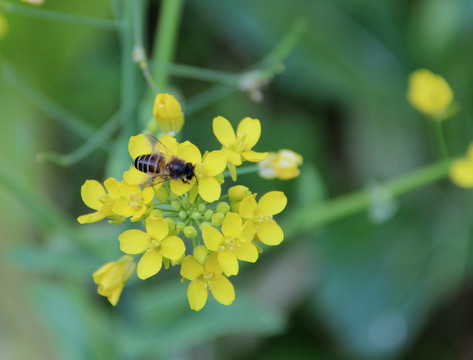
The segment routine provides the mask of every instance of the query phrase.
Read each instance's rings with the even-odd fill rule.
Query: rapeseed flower
[[[440,121],[447,118],[453,101],[453,92],[446,80],[442,76],[437,75],[426,69],[419,69],[410,74],[408,84],[407,98],[411,105],[419,111],[435,120]]]
[[[208,291],[210,290],[215,299],[223,305],[229,305],[235,300],[235,294],[233,286],[229,280],[222,274],[223,271],[218,262],[217,253],[213,253],[208,256],[202,266],[193,256],[188,255],[183,261],[181,267],[181,276],[185,279],[190,281],[187,293],[189,302],[191,309],[198,311],[204,307],[208,298]]]
[[[127,254],[134,255],[143,253],[137,267],[137,274],[140,279],[146,279],[158,273],[162,266],[163,258],[176,261],[183,257],[185,250],[185,246],[182,239],[174,235],[169,236],[169,228],[167,222],[163,219],[157,219],[149,217],[146,220],[146,233],[140,230],[134,229],[126,231],[119,236],[120,245],[120,249]]]
[[[130,185],[125,182],[121,182],[118,189],[119,194],[119,198],[115,200],[112,209],[115,214],[126,217],[129,217],[131,221],[135,222],[140,220],[147,215],[147,214],[151,209],[151,202],[153,201],[155,194],[153,188],[149,187],[146,187],[142,190],[138,185]]]
[[[460,187],[467,188],[473,188],[473,143],[469,145],[466,157],[453,161],[450,167],[450,177],[453,183]]]
[[[107,217],[117,220],[122,217],[113,212],[113,207],[115,202],[119,197],[119,182],[113,178],[109,178],[104,182],[104,187],[97,180],[87,180],[81,188],[81,197],[85,204],[90,208],[97,211],[96,212],[79,216],[78,221],[80,224],[97,222]]]
[[[135,264],[131,256],[125,255],[116,262],[111,262],[107,263],[94,272],[93,277],[94,281],[98,286],[98,294],[107,297],[110,303],[114,306],[116,305],[119,299],[125,283],[132,275],[135,268]]]
[[[300,173],[299,166],[302,165],[303,160],[301,155],[287,149],[282,149],[275,153],[269,153],[268,157],[262,161],[258,163],[259,173],[260,176],[267,179],[272,179],[277,178],[281,180],[288,180],[297,177]]]
[[[182,111],[181,107],[179,103],[174,96],[167,94],[158,94],[155,99],[154,103],[153,112],[154,117],[156,120],[160,129],[164,132],[174,134],[180,131],[184,124],[184,115]]]

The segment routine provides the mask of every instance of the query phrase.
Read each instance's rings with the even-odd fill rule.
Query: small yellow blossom
[[[88,180],[81,186],[81,195],[84,202],[88,207],[96,211],[96,212],[80,216],[77,219],[80,224],[97,222],[107,217],[114,219],[118,219],[121,217],[114,213],[113,208],[114,203],[119,197],[119,182],[113,178],[108,178],[104,183],[105,189],[97,180]]]
[[[466,157],[458,160],[453,161],[450,167],[450,178],[457,186],[465,188],[473,188],[473,143],[469,145]]]
[[[125,283],[131,276],[135,269],[135,264],[131,256],[125,255],[116,262],[111,262],[107,263],[94,272],[93,277],[94,281],[98,286],[98,294],[107,297],[110,303],[114,306],[116,305],[119,299]]]
[[[303,160],[301,155],[290,150],[282,149],[275,153],[270,153],[266,159],[258,163],[259,173],[260,176],[267,179],[272,179],[277,178],[281,180],[288,180],[297,177],[300,173],[299,166],[302,165]]]
[[[259,153],[251,150],[259,140],[261,133],[261,125],[259,120],[247,117],[240,121],[235,135],[235,133],[231,124],[228,120],[221,116],[219,116],[213,119],[213,131],[218,140],[222,145],[222,150],[225,151],[230,171],[234,180],[236,179],[236,173],[235,166],[241,165],[244,160],[252,162],[258,162],[263,160],[267,157],[268,153]]]
[[[189,285],[187,293],[189,302],[191,309],[198,311],[204,307],[207,301],[209,289],[217,301],[224,305],[230,305],[235,298],[235,294],[233,286],[229,280],[222,274],[223,271],[218,262],[217,252],[209,255],[203,265],[198,262],[193,256],[188,255],[181,264],[181,276],[191,281]]]
[[[437,75],[426,69],[419,69],[410,74],[408,83],[407,97],[412,106],[422,113],[438,121],[446,119],[453,100],[453,92],[446,80],[442,76]]]
[[[0,39],[4,38],[6,35],[8,31],[8,23],[6,18],[2,12],[0,10]]]
[[[154,196],[154,190],[150,187],[146,187],[142,190],[138,185],[130,185],[123,181],[119,186],[119,198],[114,202],[112,210],[116,214],[126,217],[130,217],[130,220],[134,222],[140,220],[147,215],[147,210],[150,210]]]
[[[22,0],[22,2],[27,3],[33,5],[39,6],[44,4],[45,0]]]
[[[284,235],[282,230],[273,218],[273,216],[283,211],[287,203],[287,199],[283,192],[277,191],[272,191],[262,196],[258,203],[255,201],[255,195],[248,196],[241,201],[239,208],[239,213],[243,219],[247,219],[254,225],[258,239],[266,245],[277,245],[282,242]]]
[[[184,123],[184,115],[182,111],[181,107],[179,103],[174,96],[167,94],[158,94],[155,99],[153,110],[153,114],[161,130],[168,133],[174,134],[180,131]]]
[[[169,237],[169,228],[167,222],[161,218],[156,219],[149,217],[146,220],[146,233],[140,230],[134,229],[126,231],[119,236],[120,248],[124,253],[132,255],[139,254],[143,254],[138,264],[137,270],[137,274],[140,279],[146,279],[158,273],[162,266],[163,258],[176,261],[180,259],[185,254],[185,246],[182,240],[178,237],[173,235]]]
[[[255,245],[252,243],[256,230],[252,222],[248,221],[243,225],[241,216],[235,213],[228,212],[223,220],[222,229],[222,233],[213,227],[209,226],[202,229],[202,234],[206,247],[210,250],[218,253],[218,262],[226,276],[234,275],[238,274],[239,269],[238,260],[240,260],[254,263],[258,257],[258,251]]]

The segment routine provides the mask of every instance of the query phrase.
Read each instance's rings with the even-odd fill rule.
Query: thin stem
[[[436,121],[434,124],[437,142],[439,150],[439,154],[442,159],[448,159],[449,157],[445,136],[443,129],[443,122],[441,121]]]
[[[240,78],[240,74],[231,73],[209,69],[202,68],[186,65],[169,63],[169,64],[164,63],[154,62],[153,69],[163,71],[170,75],[193,79],[237,86]]]
[[[254,173],[258,171],[258,165],[251,165],[241,168],[237,168],[237,176],[251,173]],[[230,171],[226,170],[224,173],[224,177],[228,177],[231,176]]]
[[[120,27],[120,23],[113,20],[104,19],[68,14],[41,8],[36,8],[19,4],[7,3],[3,3],[3,9],[8,12],[49,21],[78,25],[99,29],[116,31]]]
[[[100,145],[109,140],[110,136],[118,129],[121,124],[120,121],[119,112],[113,116],[96,132],[81,146],[76,150],[68,154],[61,154],[53,152],[47,152],[38,154],[38,161],[48,161],[63,166],[69,166],[81,161],[99,147]],[[110,149],[105,149],[110,153]]]
[[[286,237],[292,237],[304,233],[312,231],[324,225],[367,209],[372,205],[369,194],[364,190],[360,190],[355,192],[333,199],[295,210],[283,220]],[[395,198],[412,191],[445,178],[448,174],[450,163],[449,161],[443,161],[421,168],[409,174],[396,179],[387,181],[380,185]]]
[[[154,61],[165,64],[171,63],[174,57],[178,29],[180,22],[183,5],[184,4],[183,0],[163,0],[159,18],[158,21],[157,36],[155,37],[153,57]],[[167,88],[169,75],[165,72],[159,71],[155,75],[155,79],[158,91],[163,93]]]

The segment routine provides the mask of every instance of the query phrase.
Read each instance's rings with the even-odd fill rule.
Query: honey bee
[[[133,160],[133,166],[138,170],[149,175],[152,185],[155,185],[170,179],[175,180],[181,180],[185,183],[189,183],[195,176],[195,165],[180,158],[173,154],[162,142],[151,136],[147,135],[148,138],[152,144],[156,144],[152,147],[156,150],[153,153],[141,155],[137,157]]]

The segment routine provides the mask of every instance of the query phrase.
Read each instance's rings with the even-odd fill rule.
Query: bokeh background
[[[265,253],[257,263],[246,266],[234,281],[237,297],[233,306],[225,307],[211,300],[198,314],[188,308],[185,284],[180,284],[178,272],[167,271],[147,281],[130,281],[116,309],[97,293],[90,274],[102,264],[119,256],[117,237],[125,228],[102,223],[78,226],[76,217],[89,211],[80,199],[80,187],[86,179],[102,179],[127,169],[126,139],[118,129],[99,149],[70,166],[37,161],[38,155],[48,152],[70,153],[79,147],[117,111],[121,104],[121,46],[116,32],[39,19],[3,9],[9,30],[0,43],[0,200],[0,359],[385,359],[473,359],[472,192],[455,188],[447,179],[412,192],[379,208],[338,219],[300,235],[287,238],[282,245]],[[305,156],[301,177],[287,182],[262,180],[256,175],[243,175],[238,180],[260,194],[272,190],[284,190],[289,199],[286,215],[309,204],[372,187],[381,181],[406,174],[440,159],[433,125],[408,105],[405,97],[408,73],[422,67],[444,76],[452,87],[461,110],[443,126],[451,155],[462,155],[473,136],[472,106],[473,62],[473,1],[469,0],[187,0],[184,4],[176,45],[175,63],[239,74],[263,59],[300,20],[307,28],[284,62],[284,70],[263,89],[264,99],[257,104],[236,88],[205,105],[199,97],[215,84],[172,74],[170,88],[190,109],[182,135],[203,149],[215,149],[219,146],[211,131],[212,118],[222,114],[234,124],[247,115],[261,120],[263,132],[256,151],[289,148]],[[40,9],[108,19],[114,18],[108,1],[47,0]],[[152,47],[161,1],[142,1],[147,14],[144,32],[148,51]],[[141,78],[138,83],[136,123],[151,116],[150,92]],[[13,0],[1,4],[22,4]],[[284,213],[279,219],[285,225]]]

